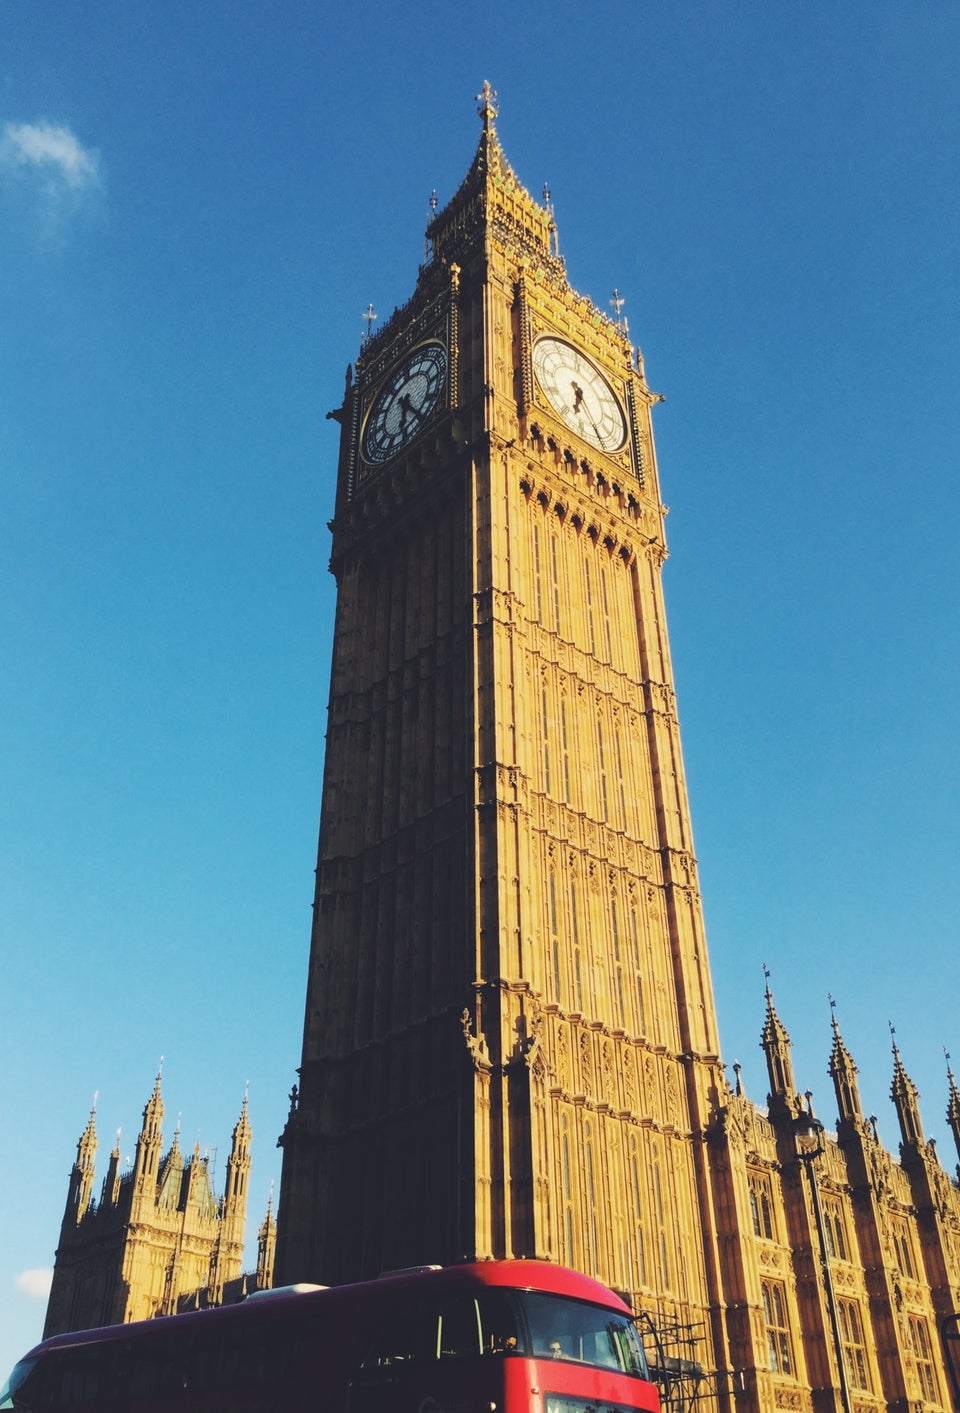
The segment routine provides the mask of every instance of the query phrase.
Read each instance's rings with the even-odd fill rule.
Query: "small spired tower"
[[[78,1140],[77,1155],[71,1174],[64,1221],[71,1220],[76,1224],[82,1219],[91,1202],[95,1172],[95,1157],[98,1146],[95,1125],[97,1095],[95,1095],[86,1126]]]
[[[950,1063],[950,1055],[946,1055],[949,1092],[947,1112],[946,1117],[953,1136],[958,1158],[960,1160],[960,1095]],[[960,1181],[960,1165],[958,1165],[957,1174]]]
[[[276,1223],[273,1212],[273,1194],[271,1190],[266,1214],[258,1232],[258,1253],[256,1273],[256,1289],[267,1289],[272,1287],[276,1244]]]
[[[233,1134],[224,1195],[219,1202],[212,1189],[209,1159],[196,1143],[189,1158],[182,1153],[178,1126],[169,1149],[164,1153],[162,1082],[159,1073],[144,1111],[131,1170],[121,1173],[119,1135],[110,1157],[99,1201],[94,1199],[94,1163],[97,1145],[94,1108],[78,1143],[56,1257],[44,1335],[174,1313],[181,1308],[226,1303],[272,1283],[273,1224],[272,1205],[261,1228],[257,1273],[244,1276],[241,1271],[252,1136],[246,1096]]]
[[[769,973],[765,971],[767,981],[765,992],[766,1009],[764,1026],[761,1037],[761,1047],[765,1052],[770,1088],[768,1102],[771,1121],[786,1118],[795,1118],[802,1110],[802,1101],[796,1090],[793,1067],[790,1037],[776,1010],[769,982]]]
[[[924,1139],[919,1108],[919,1096],[917,1088],[904,1067],[896,1040],[892,1038],[892,1048],[894,1067],[890,1096],[894,1103],[901,1132],[901,1153],[904,1159],[918,1155],[924,1144]],[[891,1038],[895,1030],[891,1025]]]
[[[240,1116],[233,1131],[231,1149],[227,1162],[226,1184],[219,1215],[219,1232],[210,1265],[209,1302],[215,1305],[223,1303],[224,1284],[238,1273],[241,1267],[246,1216],[247,1189],[251,1167],[250,1146],[252,1134],[248,1116],[248,1100],[245,1095]]]
[[[833,1081],[838,1111],[839,1132],[841,1137],[846,1127],[863,1125],[863,1117],[857,1081],[857,1067],[841,1036],[834,1005],[831,997],[831,1021],[833,1040],[828,1070]]]

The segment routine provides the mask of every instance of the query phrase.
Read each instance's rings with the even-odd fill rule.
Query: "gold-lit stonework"
[[[788,1040],[769,995],[763,1036],[772,1092],[763,1111],[727,1080],[719,1051],[662,596],[664,522],[651,422],[655,395],[624,330],[571,288],[557,252],[552,214],[522,188],[499,146],[491,91],[483,91],[481,142],[462,186],[428,226],[430,252],[412,297],[363,347],[345,392],[331,562],[338,589],[314,919],[300,1076],[285,1130],[276,1278],[337,1283],[401,1266],[474,1257],[540,1256],[573,1266],[625,1291],[652,1317],[670,1363],[667,1396],[729,1409],[870,1411],[949,1406],[936,1322],[960,1300],[960,1208],[955,1187],[922,1137],[907,1081],[894,1096],[905,1134],[900,1164],[888,1156],[860,1112],[852,1064],[836,1031],[831,1065],[841,1118],[836,1139],[826,1137],[794,1085]],[[418,348],[445,350],[444,384],[421,420],[407,388]]]
[[[179,1128],[169,1148],[163,1148],[162,1126],[164,1112],[159,1074],[145,1109],[132,1168],[121,1172],[119,1141],[111,1153],[99,1200],[94,1191],[97,1141],[93,1111],[79,1141],[64,1214],[44,1332],[46,1336],[237,1301],[254,1290],[269,1288],[272,1280],[276,1227],[270,1208],[259,1230],[256,1273],[242,1274],[251,1137],[246,1099],[233,1132],[224,1194],[218,1198],[212,1190],[209,1160],[196,1145],[188,1157],[180,1149]]]

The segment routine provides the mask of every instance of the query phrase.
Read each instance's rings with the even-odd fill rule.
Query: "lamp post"
[[[840,1398],[843,1413],[853,1413],[844,1357],[837,1305],[829,1259],[824,1219],[815,1167],[816,1162],[825,1152],[823,1140],[824,1126],[814,1114],[812,1106],[812,1091],[808,1090],[804,1093],[807,1104],[806,1112],[799,1115],[794,1122],[794,1140],[796,1156],[807,1172],[818,1239],[821,1271],[833,1341],[838,1374]]]

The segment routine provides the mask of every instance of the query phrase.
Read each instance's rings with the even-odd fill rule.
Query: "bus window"
[[[80,1408],[97,1404],[110,1395],[108,1391],[110,1369],[97,1356],[97,1350],[70,1350],[58,1363],[55,1372],[54,1386],[51,1390],[51,1406],[57,1408]]]
[[[435,1305],[413,1305],[392,1314],[379,1331],[360,1365],[363,1371],[390,1370],[420,1362],[480,1356],[485,1353],[510,1353],[518,1349],[518,1334],[516,1314],[506,1293],[490,1289],[476,1296],[463,1294],[439,1299]]]
[[[558,1296],[529,1291],[519,1295],[528,1325],[532,1352],[535,1357],[560,1359],[623,1372],[643,1378],[647,1377],[646,1363],[638,1334],[630,1319],[611,1310]]]
[[[481,1352],[481,1330],[477,1300],[464,1297],[445,1302],[439,1314],[438,1345],[437,1354],[440,1359],[475,1356]]]
[[[181,1396],[186,1382],[183,1346],[181,1342],[166,1338],[154,1338],[149,1344],[145,1341],[129,1364],[127,1372],[126,1391],[132,1405],[161,1397],[170,1398]]]
[[[490,1288],[479,1295],[482,1345],[483,1353],[508,1354],[520,1352],[519,1330],[516,1306],[511,1292]]]
[[[519,1344],[516,1312],[507,1293],[492,1288],[473,1298],[466,1296],[451,1298],[444,1303],[440,1313],[440,1327],[439,1358],[475,1356],[479,1354],[501,1354],[518,1352]]]
[[[361,1365],[362,1370],[367,1371],[392,1369],[399,1366],[407,1366],[413,1362],[437,1357],[438,1319],[436,1313],[417,1305],[410,1305],[392,1313],[378,1332]]]

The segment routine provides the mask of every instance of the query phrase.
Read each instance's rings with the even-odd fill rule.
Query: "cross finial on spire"
[[[368,303],[367,308],[362,316],[366,324],[366,331],[363,342],[368,342],[372,333],[372,326],[377,317],[373,303]]]
[[[482,119],[485,129],[491,128],[498,114],[498,95],[487,80],[485,80],[480,94],[476,95],[476,100],[478,104],[478,112]]]

